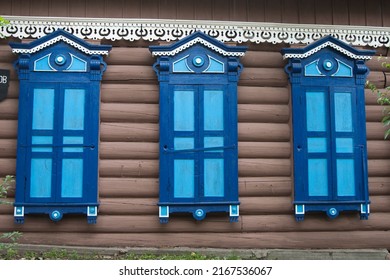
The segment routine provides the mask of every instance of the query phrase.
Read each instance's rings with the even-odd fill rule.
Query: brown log
[[[292,249],[311,249],[315,248],[322,249],[334,248],[347,249],[357,249],[390,248],[390,231],[355,231],[335,232],[328,231],[324,232],[303,232],[298,234],[294,232],[247,233],[220,233],[210,234],[188,233],[152,233],[148,234],[142,233],[104,233],[100,234],[80,233],[54,233],[49,235],[44,232],[24,233],[17,243],[56,245],[93,246],[103,246],[112,247],[116,246],[131,247],[195,247],[200,248],[204,247],[223,248],[234,248],[249,249],[262,248],[277,249],[281,248]]]
[[[122,198],[126,197],[133,198],[157,198],[159,191],[159,180],[156,178],[119,178],[103,177],[99,177],[99,192],[100,198]]]
[[[247,196],[253,197],[268,196],[290,196],[292,192],[292,179],[289,177],[239,177],[239,194],[240,198]]]
[[[134,123],[130,124],[122,123],[106,123],[102,122],[100,126],[101,140],[104,141],[138,141],[153,142],[157,142],[159,138],[159,129],[158,124],[146,124],[148,123],[140,124]],[[0,134],[1,137],[1,131]]]
[[[287,105],[289,103],[290,95],[289,89],[286,87],[268,87],[246,86],[238,86],[238,103],[241,104],[283,104]]]
[[[389,87],[390,85],[390,74],[389,72],[385,72],[383,73],[385,77],[384,88]]]
[[[103,159],[159,159],[159,144],[150,142],[100,142],[100,158]]]
[[[388,57],[378,56],[373,56],[371,60],[366,61],[366,64],[370,70],[371,71],[377,71],[390,72],[390,68],[386,68],[384,64],[388,63],[390,62]]]
[[[368,160],[368,172],[369,176],[376,177],[385,177],[390,175],[390,159],[383,160],[381,159],[371,159],[373,160]]]
[[[102,101],[105,102],[135,103],[147,103],[158,104],[159,100],[159,89],[158,85],[152,84],[124,84],[106,83],[102,83],[101,87]]]
[[[378,105],[377,100],[377,93],[372,91],[371,90],[366,88],[365,91],[365,99],[366,105]],[[377,90],[379,90],[383,92],[384,90],[385,89],[381,88]]]
[[[244,57],[240,59],[241,63],[246,67],[270,68],[283,68],[286,62],[283,59],[282,55],[279,51],[275,52],[265,51],[247,51]]]
[[[368,76],[367,79],[367,80],[373,84],[378,88],[386,88],[385,81],[386,78],[384,73],[380,71],[371,71]]]
[[[367,141],[368,153],[368,158],[371,159],[390,159],[390,149],[388,141],[377,141],[373,140],[375,141]]]
[[[15,99],[19,97],[19,81],[14,80],[13,82],[12,79],[9,83],[8,93],[7,98],[11,99]]]
[[[273,123],[287,123],[290,118],[290,110],[288,105],[266,105],[238,104],[238,118],[239,122],[252,122]]]
[[[250,141],[281,142],[285,142],[290,141],[290,128],[288,124],[280,124],[258,123],[238,123],[238,137],[239,141]]]
[[[17,121],[15,120],[1,120],[0,118],[0,138],[3,139],[16,139],[17,133]]]
[[[244,68],[240,76],[239,83],[237,83],[241,86],[266,86],[283,87],[287,86],[288,82],[287,79],[287,75],[282,68]]]
[[[100,200],[99,213],[102,215],[158,215],[158,205],[157,207],[158,199],[156,198],[130,198],[132,199],[126,198],[101,198]]]
[[[387,196],[382,195],[378,196],[370,196],[370,202],[371,200],[370,209],[371,213],[382,212],[390,212],[390,196]]]
[[[0,158],[0,177],[4,177],[7,175],[15,175],[16,173],[16,160],[12,158],[6,158],[8,159]]]
[[[367,140],[383,140],[386,129],[380,122],[368,122],[366,123],[367,133]]]
[[[8,98],[0,102],[0,118],[4,120],[16,120],[18,117],[18,100],[16,99],[10,99]]]
[[[370,177],[368,178],[369,186],[369,191],[370,195],[390,195],[390,177]]]
[[[17,58],[18,57],[14,54],[13,54],[11,49],[9,45],[0,45],[0,62],[5,63],[13,63]]]
[[[151,66],[143,66],[125,65],[127,66],[121,65],[108,65],[107,69],[103,76],[103,81],[115,81],[125,83],[132,83],[137,84],[141,83],[156,84],[158,83],[156,74]]]
[[[109,56],[104,60],[110,65],[146,65],[151,67],[155,61],[150,52],[148,48],[139,48],[131,47],[133,48],[125,47],[115,47],[110,51]]]
[[[99,160],[99,168],[100,176],[105,177],[154,177],[154,178],[158,177],[159,168],[159,164],[158,160]]]
[[[366,106],[366,121],[369,122],[379,122],[382,120],[383,116],[383,111],[384,107],[379,105],[374,105],[376,106],[370,105],[368,106]]]
[[[0,139],[0,158],[15,158],[16,156],[16,147],[17,143],[16,139]]]
[[[272,176],[290,176],[291,172],[291,168],[292,162],[288,159],[238,159],[238,166],[239,176],[244,177],[251,177]]]
[[[159,123],[159,108],[157,104],[134,104],[112,103],[101,103],[101,120],[104,122],[117,122],[140,123]]]
[[[238,142],[238,152],[239,158],[290,158],[291,154],[291,146],[289,142]]]
[[[293,215],[293,198],[289,196],[283,197],[267,197],[240,197],[239,199],[241,203],[240,206],[240,213],[243,215],[252,215],[259,214],[263,215],[268,214],[289,214]]]

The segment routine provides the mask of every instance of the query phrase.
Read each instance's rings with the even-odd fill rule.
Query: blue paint
[[[71,55],[71,59],[72,59],[71,63],[67,69],[65,70],[67,71],[82,72],[86,72],[87,70],[87,62],[84,60],[72,54]]]
[[[308,159],[308,192],[309,196],[329,196],[328,189],[328,163],[326,159]]]
[[[204,130],[210,130],[219,131],[224,130],[224,100],[223,91],[219,90],[205,90],[204,93]]]
[[[239,216],[239,205],[230,205],[230,216]]]
[[[49,130],[53,130],[54,112],[54,89],[35,88],[33,92],[33,106],[32,125],[32,129]]]
[[[72,159],[64,158],[62,161],[62,168],[61,197],[66,198],[81,198],[83,194],[83,159]]]
[[[336,163],[337,169],[337,195],[340,196],[354,196],[356,195],[355,188],[356,190],[355,181],[355,170],[354,166],[355,164],[353,159],[337,159]]]
[[[50,58],[51,54],[48,54],[38,59],[34,62],[34,71],[55,71],[55,70],[50,64]]]
[[[76,144],[80,146],[81,147],[65,147],[63,148],[63,152],[83,152],[84,137],[78,136],[64,136],[63,139],[63,143],[64,145],[69,144]]]
[[[209,64],[208,68],[204,70],[204,73],[224,73],[225,69],[224,68],[224,63],[213,57],[209,56],[208,55],[209,59]]]
[[[224,137],[204,137],[204,148],[222,147],[224,146]],[[205,151],[207,152],[223,152],[223,150],[217,149],[214,149],[210,150]]]
[[[353,130],[352,117],[352,102],[351,93],[349,92],[336,92],[334,93],[335,111],[335,131],[338,132],[352,132]]]
[[[338,68],[336,72],[333,75],[333,76],[338,77],[351,77],[353,76],[352,69],[349,65],[339,60],[337,60],[338,64]]]
[[[187,62],[188,55],[184,57],[179,59],[172,64],[173,66],[173,72],[176,73],[190,73],[194,71],[190,69]]]
[[[174,198],[194,198],[194,188],[195,186],[194,182],[195,176],[194,164],[194,160],[180,160],[176,159],[178,160],[174,160]]]
[[[195,120],[194,119],[194,91],[179,90],[175,90],[174,93],[174,131],[194,131]]]
[[[310,63],[305,66],[305,76],[324,76],[320,71],[318,67],[318,60],[316,60]]]
[[[308,152],[311,153],[326,153],[327,151],[327,138],[308,138],[307,140]]]
[[[325,93],[322,91],[306,91],[306,115],[307,131],[322,132],[326,131],[326,110]]]
[[[84,130],[84,118],[85,118],[84,114],[85,108],[85,89],[65,89],[64,100],[64,121],[63,128],[69,130]]]
[[[31,160],[30,195],[31,198],[51,198],[52,182],[52,159],[46,158],[32,158]]]
[[[209,197],[224,197],[224,159],[204,159],[204,196]]]
[[[32,136],[32,145],[43,145],[52,146],[53,144],[53,137],[51,136]],[[34,152],[52,152],[52,148],[50,147],[32,147],[31,151]]]
[[[159,217],[169,217],[169,206],[160,206],[159,209]]]
[[[353,138],[336,138],[336,152],[339,153],[353,153]]]

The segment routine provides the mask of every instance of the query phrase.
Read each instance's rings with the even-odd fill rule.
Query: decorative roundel
[[[200,220],[205,219],[203,218],[207,215],[206,214],[203,209],[196,209],[194,213],[193,214],[193,215],[196,220]]]
[[[54,211],[50,213],[50,216],[51,220],[56,221],[58,221],[62,219],[62,215],[60,211],[56,210],[54,210]]]
[[[60,66],[65,64],[66,63],[66,59],[65,56],[61,55],[57,55],[55,58],[55,63]]]
[[[332,217],[334,217],[338,215],[338,213],[337,209],[333,208],[331,208],[328,210],[328,214]]]
[[[325,70],[329,71],[333,69],[334,65],[332,61],[327,59],[323,62],[323,66]]]
[[[196,56],[192,59],[194,60],[192,61],[194,66],[199,67],[203,66],[205,61],[203,60],[205,59],[200,56]]]

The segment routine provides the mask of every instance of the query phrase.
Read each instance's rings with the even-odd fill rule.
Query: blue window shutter
[[[15,63],[20,82],[18,128],[17,163],[15,206],[15,222],[23,223],[25,214],[48,214],[53,221],[60,221],[65,213],[85,214],[89,223],[96,223],[98,202],[97,184],[98,176],[98,153],[100,82],[106,66],[101,55],[109,53],[111,46],[90,44],[62,30],[58,30],[46,36],[27,44],[10,43],[14,53],[20,53],[19,59]]]
[[[149,47],[153,55],[158,58],[154,66],[160,83],[160,183],[159,216],[161,223],[167,223],[170,215],[174,213],[191,213],[196,220],[203,220],[209,212],[223,212],[228,213],[231,221],[237,221],[239,216],[238,181],[237,126],[237,83],[242,66],[239,62],[239,57],[244,55],[246,48],[227,46],[201,32],[196,32],[191,35],[169,46],[155,46]]]
[[[297,220],[303,220],[306,212],[323,211],[331,218],[335,218],[343,211],[356,211],[360,213],[361,219],[367,219],[369,214],[369,208],[367,162],[364,89],[365,81],[369,71],[364,62],[373,56],[374,51],[364,50],[358,50],[335,38],[329,36],[321,39],[302,49],[282,49],[282,55],[290,60],[285,69],[290,78],[292,99],[293,116],[294,170],[295,216]]]

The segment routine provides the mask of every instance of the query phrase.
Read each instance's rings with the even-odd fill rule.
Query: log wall
[[[99,190],[101,206],[97,225],[88,225],[84,216],[67,216],[59,223],[52,223],[47,216],[27,216],[24,225],[14,225],[12,205],[0,205],[0,232],[17,230],[24,234],[20,242],[38,244],[109,246],[165,246],[258,248],[390,248],[390,151],[389,142],[383,140],[384,129],[380,123],[382,107],[378,105],[374,94],[366,90],[367,129],[369,181],[372,213],[368,221],[361,221],[357,214],[342,214],[336,220],[330,221],[325,214],[308,214],[303,222],[295,222],[293,207],[293,187],[291,139],[291,115],[290,94],[287,76],[283,70],[285,64],[280,53],[280,45],[250,45],[246,55],[242,60],[244,67],[238,87],[239,192],[241,204],[241,215],[238,223],[229,223],[226,215],[210,214],[203,222],[197,222],[189,215],[180,215],[170,218],[169,224],[161,225],[158,218],[158,145],[159,129],[158,82],[152,67],[153,61],[146,44],[128,43],[114,48],[107,59],[108,66],[101,85],[100,169]],[[18,82],[11,63],[17,57],[13,55],[3,39],[0,48],[0,68],[12,69],[9,97],[0,104],[0,176],[15,174],[17,125]],[[390,82],[379,61],[375,58],[367,64],[372,69],[369,78],[380,88],[388,87]]]

